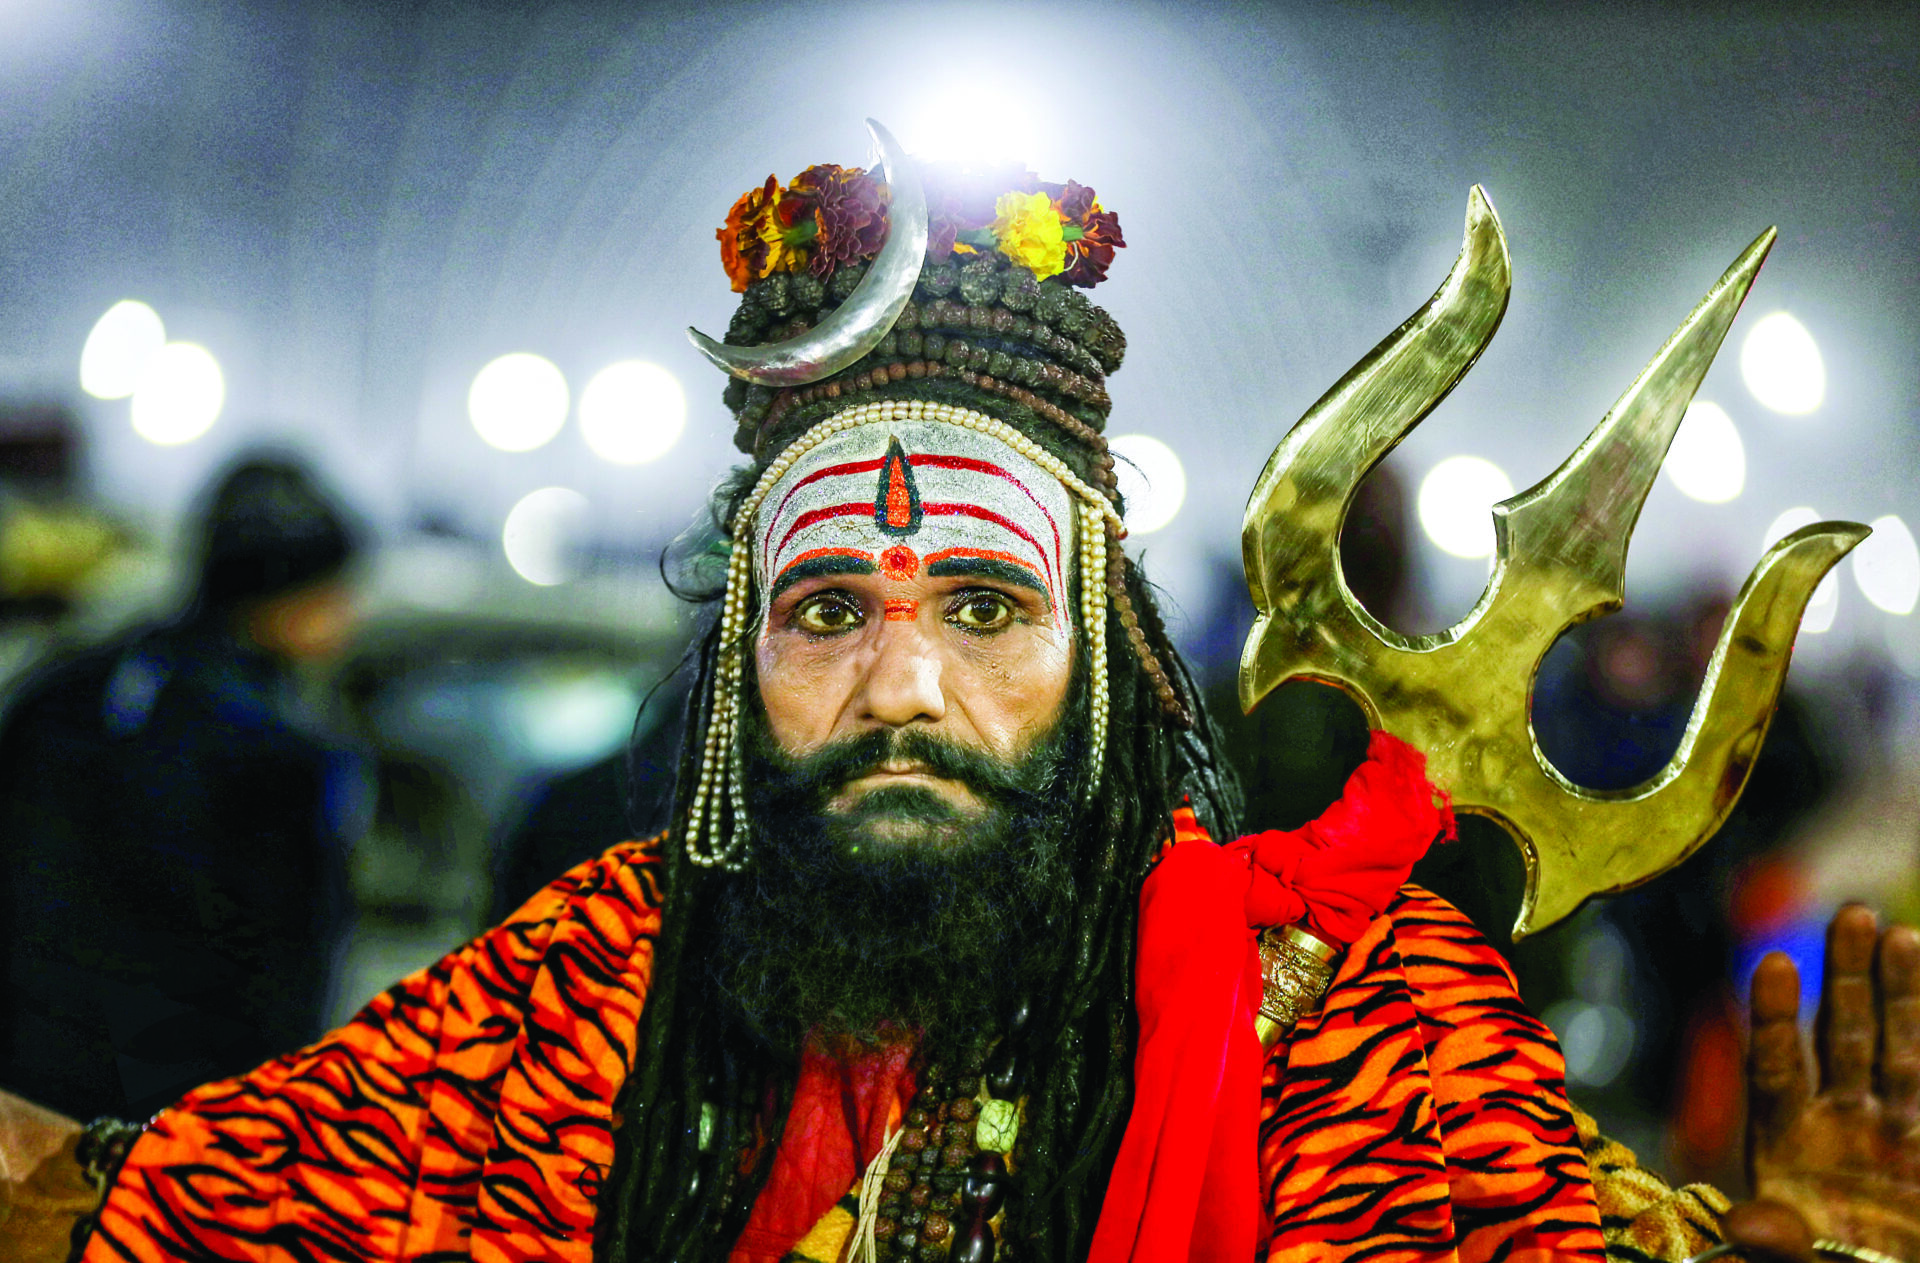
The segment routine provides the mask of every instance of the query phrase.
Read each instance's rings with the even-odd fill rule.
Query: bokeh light
[[[1801,621],[1801,631],[1813,633],[1825,632],[1831,628],[1837,613],[1839,591],[1836,574],[1830,570],[1816,588]],[[1813,507],[1797,506],[1783,512],[1770,523],[1763,536],[1763,549],[1770,549],[1783,538],[1795,531],[1824,519]]]
[[[1119,489],[1126,507],[1125,518],[1129,535],[1143,535],[1164,528],[1177,516],[1186,499],[1187,481],[1183,466],[1177,454],[1161,440],[1145,434],[1129,434],[1112,438],[1108,445],[1115,458],[1115,472]]]
[[[1590,1088],[1606,1087],[1614,1082],[1627,1067],[1635,1049],[1637,1030],[1632,1017],[1618,1006],[1570,999],[1559,1001],[1548,1008],[1542,1019],[1557,1035],[1563,1052],[1567,1076],[1571,1082]]]
[[[1741,350],[1740,367],[1743,380],[1756,399],[1771,410],[1790,415],[1804,415],[1817,409],[1825,398],[1826,372],[1818,346],[1805,326],[1788,312],[1778,311],[1761,318],[1747,334]]]
[[[1688,408],[1662,466],[1671,482],[1686,496],[1702,503],[1717,504],[1733,500],[1743,491],[1746,472],[1744,447],[1734,422],[1723,408],[1709,401],[1695,400]]]
[[[571,489],[557,486],[539,489],[523,497],[508,513],[502,533],[502,548],[510,565],[521,577],[538,586],[551,586],[567,582],[575,573],[573,553],[585,526],[588,504],[586,497]]]
[[[580,766],[599,758],[619,747],[632,729],[643,695],[631,680],[614,673],[593,672],[574,676],[543,679],[522,689],[510,699],[507,715],[523,747],[543,765],[556,768]]]
[[[623,361],[604,368],[589,381],[580,398],[579,411],[583,436],[590,449],[601,458],[618,465],[635,465],[656,460],[674,446],[686,425],[686,399],[681,384],[667,369],[643,361]]]
[[[1920,549],[1910,529],[1898,515],[1886,515],[1870,523],[1873,534],[1855,548],[1851,556],[1854,578],[1863,595],[1873,606],[1890,613],[1904,615],[1912,613],[1920,599]]]
[[[141,371],[166,342],[164,323],[151,306],[137,300],[123,300],[112,305],[94,325],[83,346],[79,365],[80,385],[86,393],[102,400],[130,397],[138,387]]]
[[[484,366],[476,375],[468,395],[469,418],[482,439],[496,449],[511,452],[531,451],[550,441],[563,426],[571,402],[567,383],[559,368],[542,356],[518,351],[498,357]]]
[[[1492,506],[1514,494],[1512,482],[1503,470],[1484,458],[1459,454],[1438,462],[1422,481],[1417,498],[1417,512],[1423,529],[1435,545],[1450,555],[1473,560],[1491,556],[1496,545],[1491,513]]]
[[[189,342],[168,342],[146,360],[132,396],[130,413],[133,430],[141,437],[157,445],[169,446],[187,443],[202,436],[217,420],[225,401],[225,382],[217,360],[205,347]]]

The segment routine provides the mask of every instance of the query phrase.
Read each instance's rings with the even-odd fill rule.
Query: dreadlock
[[[1110,742],[1097,789],[1075,835],[1078,899],[1057,997],[1012,1035],[1025,1068],[1026,1110],[1013,1163],[1020,1173],[1009,1200],[1002,1240],[1035,1259],[1077,1259],[1087,1251],[1131,1102],[1134,1043],[1133,960],[1140,882],[1172,828],[1171,812],[1185,801],[1216,834],[1238,827],[1239,791],[1216,753],[1216,734],[1193,681],[1169,640],[1152,591],[1135,565],[1114,548],[1108,638],[1133,650],[1112,655],[1109,667]],[[618,1104],[615,1165],[602,1195],[595,1252],[601,1263],[723,1260],[739,1236],[771,1168],[799,1073],[799,1048],[770,1048],[714,997],[708,968],[718,895],[731,874],[694,865],[679,846],[666,847],[664,918],[635,1066]],[[1092,430],[1061,425],[1043,409],[957,379],[894,383],[883,378],[862,394],[948,400],[997,416],[1041,442],[1099,486],[1112,488],[1112,460]],[[789,438],[845,404],[820,397],[787,410],[754,461],[716,489],[712,529],[722,531],[763,469]],[[685,732],[704,732],[720,650],[716,585],[709,579],[681,595],[709,606],[706,625],[694,653]],[[700,745],[687,741],[678,765],[672,821],[682,828],[699,768]],[[1066,723],[1084,717],[1088,691],[1079,688]],[[710,536],[695,547],[695,563],[717,555]],[[1085,637],[1080,637],[1079,675],[1086,678]]]

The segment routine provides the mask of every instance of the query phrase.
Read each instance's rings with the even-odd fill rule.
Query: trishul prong
[[[1869,532],[1857,523],[1829,522],[1806,527],[1776,544],[1754,569],[1728,615],[1679,749],[1662,772],[1630,790],[1602,792],[1573,785],[1550,766],[1534,739],[1529,704],[1540,659],[1567,628],[1621,607],[1629,537],[1672,438],[1776,235],[1770,228],[1741,254],[1587,439],[1545,480],[1495,507],[1496,561],[1482,598],[1458,624],[1437,634],[1409,638],[1380,624],[1355,601],[1341,574],[1338,537],[1352,498],[1363,477],[1448,394],[1489,343],[1506,308],[1512,274],[1503,232],[1479,186],[1470,195],[1464,250],[1434,298],[1325,394],[1283,439],[1257,481],[1243,523],[1243,555],[1257,618],[1242,655],[1239,700],[1248,711],[1281,682],[1302,677],[1339,686],[1362,704],[1370,721],[1425,751],[1432,780],[1451,795],[1456,809],[1493,818],[1515,838],[1525,860],[1526,886],[1514,938],[1552,926],[1590,897],[1631,888],[1679,863],[1712,836],[1737,800],[1771,720],[1802,613],[1818,581]]]

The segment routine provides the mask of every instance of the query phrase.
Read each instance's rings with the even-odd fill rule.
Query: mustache
[[[1048,792],[1057,778],[1059,761],[1041,747],[1054,743],[1045,741],[1022,757],[1007,761],[920,729],[878,729],[836,741],[804,755],[794,755],[770,748],[763,751],[790,785],[814,787],[825,798],[849,782],[878,771],[888,763],[912,762],[924,766],[932,776],[961,783],[984,801],[1020,802]]]

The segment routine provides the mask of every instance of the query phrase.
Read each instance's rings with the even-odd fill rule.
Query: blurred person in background
[[[0,722],[0,947],[5,953],[5,989],[0,995],[0,1085],[70,1114],[150,1114],[196,1084],[251,1067],[318,1035],[342,896],[342,835],[353,815],[353,760],[314,731],[295,700],[295,668],[340,650],[355,621],[347,571],[358,550],[356,531],[334,498],[295,460],[262,455],[226,471],[196,509],[189,537],[196,580],[184,612],[32,672],[14,693]]]

